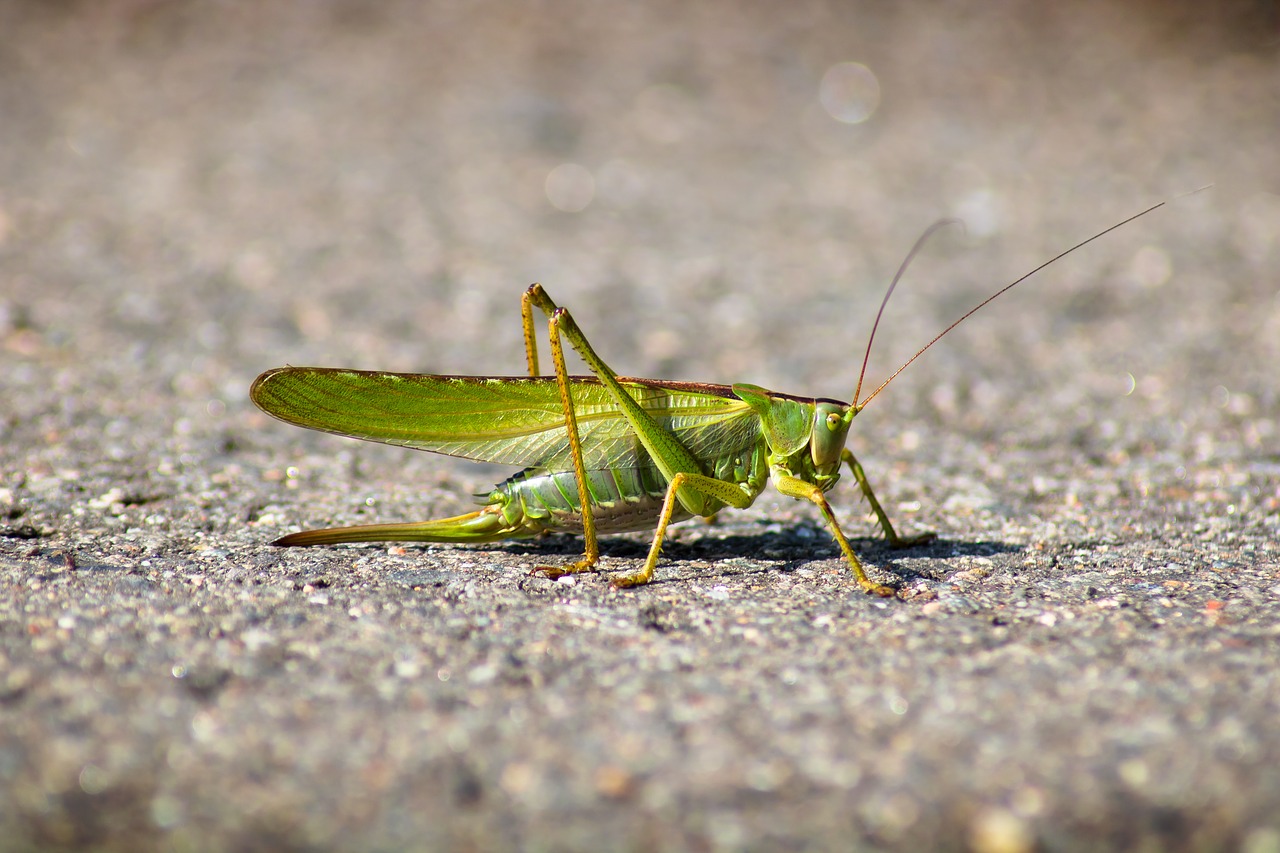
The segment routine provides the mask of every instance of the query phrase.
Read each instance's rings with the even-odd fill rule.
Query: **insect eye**
[[[842,419],[840,415],[836,413],[829,413],[826,418],[826,424],[828,429],[833,432],[838,432],[842,424]]]

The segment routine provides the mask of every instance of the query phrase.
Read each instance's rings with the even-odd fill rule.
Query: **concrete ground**
[[[1280,850],[1280,23],[1275,3],[797,3],[13,2],[0,4],[0,850],[1094,850]],[[580,554],[574,538],[478,547],[372,545],[280,550],[267,543],[298,528],[455,515],[505,470],[298,430],[261,414],[246,399],[254,375],[285,363],[444,373],[520,374],[519,293],[542,280],[619,373],[660,378],[755,383],[789,393],[850,398],[883,288],[918,234],[939,217],[962,217],[917,257],[883,318],[868,376],[876,384],[967,308],[1056,253],[1153,203],[1173,202],[1059,262],[972,318],[899,377],[855,422],[851,444],[903,532],[937,531],[931,546],[887,549],[852,482],[831,497],[872,577],[901,589],[891,601],[861,595],[814,510],[767,491],[750,510],[674,529],[653,585],[619,593],[606,580],[643,557],[645,535],[606,539],[604,573],[551,581],[529,571]]]

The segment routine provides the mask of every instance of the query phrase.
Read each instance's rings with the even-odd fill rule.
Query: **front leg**
[[[787,474],[783,474],[775,471],[776,488],[780,493],[793,498],[808,500],[818,506],[844,555],[859,585],[867,593],[882,597],[894,597],[897,591],[892,587],[874,582],[869,579],[841,529],[832,510],[821,489],[816,485]]]
[[[849,464],[854,476],[884,531],[890,547],[897,548],[905,548],[926,544],[936,539],[936,534],[931,531],[908,537],[900,537],[896,532],[886,513],[881,506],[870,485],[860,464],[847,448],[841,452],[841,460]]]

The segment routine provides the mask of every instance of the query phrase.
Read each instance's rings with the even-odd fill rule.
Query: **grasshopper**
[[[896,589],[869,579],[826,498],[847,464],[892,548],[931,542],[933,533],[900,537],[875,495],[859,462],[845,445],[853,419],[906,368],[954,328],[995,299],[1071,252],[1165,205],[1163,201],[1073,246],[993,294],[939,333],[860,402],[860,396],[875,333],[889,299],[908,264],[932,232],[948,222],[938,222],[918,240],[890,283],[875,319],[852,402],[787,395],[749,384],[725,385],[620,377],[600,358],[570,314],[535,283],[523,293],[521,308],[528,377],[431,375],[312,367],[282,367],[262,373],[252,384],[249,397],[262,411],[291,424],[345,436],[523,468],[484,495],[481,509],[460,516],[421,522],[377,524],[310,530],[284,536],[271,544],[293,546],[378,541],[481,543],[532,537],[555,530],[582,534],[584,557],[570,564],[535,568],[551,578],[594,569],[599,560],[598,534],[654,530],[647,557],[639,570],[611,578],[615,588],[642,586],[652,580],[668,525],[697,516],[709,518],[724,508],[749,508],[772,478],[779,493],[817,505],[860,587],[871,595],[894,596]],[[546,316],[554,375],[540,376],[535,311]],[[564,355],[565,339],[589,366],[591,376],[568,375]]]

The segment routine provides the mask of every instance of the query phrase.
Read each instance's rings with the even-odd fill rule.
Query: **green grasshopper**
[[[620,377],[599,357],[567,310],[555,304],[539,283],[526,289],[521,308],[529,377],[448,376],[287,366],[260,374],[250,389],[251,400],[265,412],[291,424],[345,436],[524,468],[489,491],[478,511],[446,519],[308,530],[284,536],[271,544],[289,546],[378,541],[477,543],[533,537],[551,531],[580,532],[585,541],[583,558],[571,564],[536,568],[551,578],[594,569],[599,559],[598,534],[654,529],[648,556],[638,571],[612,578],[615,588],[636,587],[652,580],[668,524],[698,516],[709,518],[724,508],[749,508],[772,478],[780,494],[812,502],[819,508],[859,586],[871,595],[893,596],[895,588],[869,580],[824,495],[839,481],[842,463],[848,466],[892,547],[906,547],[932,541],[933,534],[899,537],[845,440],[854,417],[909,365],[955,327],[1001,295],[1069,253],[1165,205],[1163,201],[1075,245],[1000,290],[952,323],[859,403],[871,346],[887,302],[908,264],[930,234],[946,222],[936,223],[917,241],[888,288],[875,319],[852,403],[776,393],[751,384],[722,385]],[[554,376],[540,376],[534,310],[547,316]],[[568,375],[562,341],[567,340],[590,368],[591,376]]]

